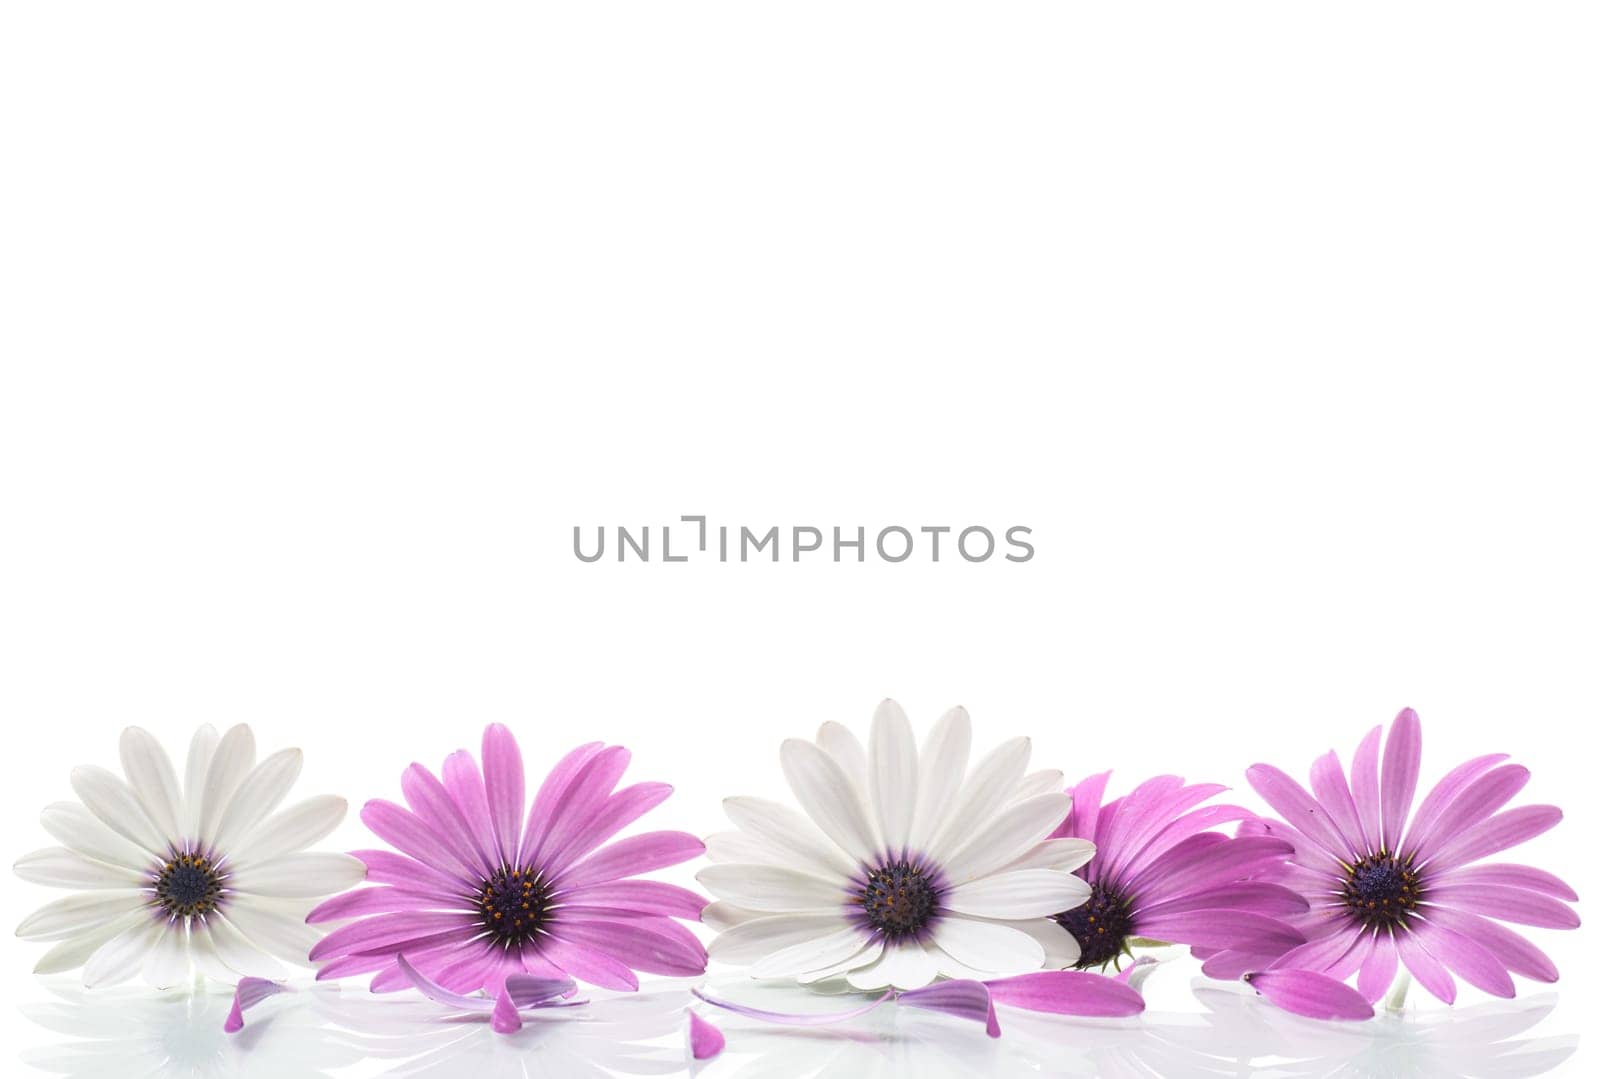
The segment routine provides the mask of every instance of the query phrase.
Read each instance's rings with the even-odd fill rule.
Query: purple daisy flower
[[[1110,771],[1089,777],[1070,790],[1072,810],[1054,836],[1090,840],[1097,853],[1077,873],[1089,883],[1091,895],[1085,904],[1059,913],[1052,919],[1071,934],[1077,948],[1053,957],[1056,965],[1098,969],[1131,953],[1131,943],[1138,939],[1190,945],[1202,957],[1232,947],[1281,951],[1305,942],[1305,936],[1281,919],[1306,912],[1309,903],[1300,895],[1278,883],[1254,878],[1282,863],[1293,850],[1291,843],[1267,835],[1232,838],[1213,828],[1254,817],[1250,811],[1232,804],[1202,805],[1228,788],[1214,784],[1187,784],[1178,776],[1160,776],[1147,780],[1124,797],[1102,802]]]
[[[1283,819],[1248,823],[1240,830],[1284,838],[1294,845],[1293,858],[1272,877],[1308,898],[1311,909],[1294,921],[1310,941],[1279,956],[1238,954],[1227,957],[1265,996],[1294,1011],[1319,1017],[1364,1017],[1388,990],[1401,964],[1435,997],[1452,1004],[1458,978],[1496,997],[1515,996],[1512,972],[1544,983],[1557,980],[1557,968],[1541,950],[1501,921],[1546,928],[1577,928],[1580,919],[1568,904],[1578,897],[1568,885],[1541,869],[1482,860],[1547,831],[1563,818],[1557,806],[1533,805],[1501,810],[1528,783],[1529,771],[1498,753],[1474,758],[1447,773],[1412,812],[1421,762],[1421,733],[1417,713],[1408,708],[1397,716],[1384,743],[1379,725],[1357,747],[1348,779],[1336,753],[1331,751],[1312,765],[1310,793],[1278,768],[1259,763],[1246,772],[1250,783]],[[1354,974],[1358,978],[1354,992],[1344,982]]]
[[[578,747],[559,761],[526,808],[522,757],[507,728],[494,724],[483,733],[482,772],[469,752],[459,751],[446,758],[440,779],[416,763],[401,776],[407,808],[381,799],[366,803],[361,817],[372,831],[396,849],[353,852],[368,868],[369,887],[348,892],[316,907],[307,920],[316,923],[352,920],[329,933],[311,953],[320,979],[375,972],[371,987],[378,992],[408,988],[417,982],[407,967],[451,993],[483,992],[501,998],[509,976],[568,977],[611,990],[637,990],[637,972],[674,976],[703,974],[707,953],[697,938],[674,919],[697,922],[706,900],[689,890],[636,876],[695,858],[705,850],[699,838],[677,831],[646,832],[608,844],[613,837],[671,794],[669,785],[648,782],[615,789],[631,758],[626,748],[593,743]]]

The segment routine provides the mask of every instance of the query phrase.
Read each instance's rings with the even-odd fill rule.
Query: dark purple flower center
[[[1348,869],[1342,897],[1347,907],[1359,922],[1370,928],[1405,927],[1410,914],[1414,912],[1422,895],[1421,883],[1409,860],[1386,854],[1369,855]]]
[[[1054,920],[1074,936],[1082,952],[1075,968],[1085,969],[1102,967],[1123,953],[1125,942],[1133,930],[1129,899],[1097,883],[1091,885],[1091,897],[1082,905],[1054,916]]]
[[[221,873],[212,861],[197,854],[183,853],[172,856],[155,874],[153,884],[157,905],[171,917],[192,917],[214,911],[223,897],[225,874]]]
[[[550,899],[548,888],[533,868],[502,868],[483,882],[479,894],[479,908],[483,918],[483,927],[498,941],[507,945],[519,945],[530,939],[549,917]]]
[[[865,882],[858,894],[863,913],[870,928],[892,940],[920,935],[938,913],[941,891],[930,871],[900,859],[868,871]]]

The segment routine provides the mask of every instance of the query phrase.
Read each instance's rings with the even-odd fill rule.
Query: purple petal
[[[1409,829],[1413,847],[1417,839],[1424,838],[1433,832],[1438,816],[1470,783],[1496,765],[1507,759],[1505,754],[1494,754],[1476,758],[1463,763],[1445,775],[1433,788],[1425,798],[1413,818]]]
[[[1543,894],[1571,902],[1578,901],[1579,895],[1562,880],[1547,872],[1536,868],[1508,863],[1489,863],[1457,868],[1435,878],[1434,884],[1490,884],[1503,885]]]
[[[1563,819],[1562,810],[1550,805],[1534,805],[1515,808],[1498,814],[1465,831],[1449,842],[1430,859],[1430,865],[1437,871],[1444,871],[1473,862],[1531,839],[1555,826]]]
[[[1313,763],[1311,774],[1311,790],[1318,803],[1326,810],[1330,822],[1339,834],[1345,845],[1344,849],[1355,853],[1371,853],[1344,771],[1336,751],[1330,751]]]
[[[1264,858],[1285,857],[1294,851],[1293,845],[1283,840],[1268,836],[1225,837],[1215,833],[1202,833],[1178,844],[1127,880],[1126,889],[1134,894],[1149,890],[1146,885],[1154,885],[1171,894],[1192,890],[1211,882],[1232,882],[1248,867],[1258,866]]]
[[[469,858],[464,858],[442,837],[407,809],[385,800],[375,799],[363,806],[361,817],[370,830],[396,849],[427,866],[454,876],[463,881],[477,881],[478,875]]]
[[[1271,765],[1257,764],[1246,770],[1246,777],[1252,787],[1284,820],[1333,857],[1348,860],[1351,853],[1332,824],[1327,811],[1303,788],[1284,772]]]
[[[405,955],[397,955],[396,964],[401,973],[410,984],[430,1000],[457,1010],[481,1014],[486,1014],[495,1010],[497,1002],[481,995],[467,995],[451,991],[439,982],[426,976],[416,969]]]
[[[925,987],[899,993],[897,999],[901,1005],[933,1011],[982,1023],[990,1037],[997,1038],[1001,1033],[989,989],[982,982],[974,980],[952,980],[933,983]]]
[[[559,887],[572,888],[615,880],[679,864],[703,854],[706,847],[700,839],[687,833],[671,831],[660,831],[640,834],[617,841],[582,860],[562,874]]]
[[[1280,957],[1274,955],[1235,950],[1222,950],[1203,958],[1202,973],[1208,977],[1224,981],[1237,980],[1247,973],[1264,970]]]
[[[411,938],[433,933],[478,928],[472,915],[456,912],[420,911],[403,911],[364,918],[335,930],[316,943],[308,954],[312,961],[359,952],[375,953],[386,945],[393,945]]]
[[[616,921],[583,917],[561,917],[550,928],[551,935],[562,940],[601,951],[626,964],[633,970],[668,976],[693,976],[705,973],[707,958],[705,948],[691,932],[669,919],[637,918],[627,921]]]
[[[622,991],[634,991],[638,989],[638,977],[626,964],[598,949],[553,936],[546,936],[539,942],[539,956],[571,977],[601,988]]]
[[[1486,948],[1462,934],[1436,924],[1424,923],[1416,929],[1415,934],[1427,951],[1443,963],[1462,980],[1494,996],[1509,998],[1515,996],[1515,989],[1505,965],[1498,960]]]
[[[507,728],[499,724],[492,724],[485,730],[482,741],[483,776],[490,817],[501,865],[516,865],[525,795],[523,761],[515,739]]]
[[[1382,838],[1383,850],[1398,852],[1415,794],[1421,762],[1421,736],[1419,719],[1414,710],[1407,708],[1402,710],[1391,725],[1384,751],[1381,787]]]
[[[1422,986],[1443,1003],[1453,1004],[1456,997],[1456,988],[1454,980],[1445,967],[1418,939],[1416,932],[1403,931],[1394,935],[1400,958],[1410,972]]]
[[[441,777],[445,788],[471,833],[478,838],[478,847],[485,858],[495,851],[495,830],[489,810],[485,785],[479,766],[471,753],[465,750],[457,750],[445,759]]]
[[[1373,1018],[1373,1007],[1358,992],[1342,982],[1318,973],[1301,970],[1272,970],[1245,975],[1245,980],[1258,992],[1276,1006],[1292,1013],[1316,1019],[1333,1020],[1357,1020]]]
[[[1379,779],[1379,759],[1382,731],[1381,725],[1372,729],[1358,746],[1352,760],[1350,784],[1362,829],[1370,850],[1376,850],[1381,842],[1381,801]]]
[[[1441,885],[1430,887],[1426,897],[1428,904],[1439,904],[1514,923],[1542,928],[1559,929],[1576,929],[1581,923],[1577,913],[1560,901],[1538,893],[1501,885],[1467,884],[1463,885]]]
[[[689,1028],[688,1037],[691,1056],[696,1060],[708,1060],[714,1058],[722,1052],[725,1046],[725,1037],[720,1030],[691,1009],[689,1013]]]
[[[577,747],[561,759],[545,778],[534,798],[528,814],[518,857],[519,864],[525,865],[532,864],[535,855],[541,846],[551,823],[558,815],[559,807],[567,789],[574,778],[588,761],[605,746],[600,742],[592,742]]]
[[[685,888],[653,880],[618,880],[560,891],[555,897],[562,905],[583,908],[607,908],[674,917],[697,922],[709,900]]]
[[[1516,765],[1506,765],[1494,769],[1472,782],[1440,813],[1428,832],[1413,829],[1410,843],[1415,859],[1425,864],[1433,854],[1467,829],[1480,823],[1508,802],[1527,784],[1531,774],[1526,768]]]
[[[491,1016],[491,1028],[498,1034],[512,1034],[522,1029],[523,1021],[509,994],[502,991],[496,998]]]
[[[1305,970],[1323,973],[1338,979],[1346,977],[1357,969],[1366,953],[1364,949],[1369,942],[1360,929],[1351,925],[1336,930],[1323,937],[1311,941],[1283,954],[1271,964],[1271,969]]]
[[[1200,910],[1162,915],[1145,915],[1138,922],[1140,935],[1171,942],[1219,948],[1239,948],[1271,954],[1281,954],[1306,943],[1305,935],[1286,923],[1261,915],[1239,910]]]
[[[356,889],[328,899],[311,910],[305,919],[308,924],[318,924],[376,914],[423,909],[436,905],[435,900],[430,897],[389,886],[379,886]]]
[[[550,861],[569,846],[595,820],[631,761],[631,752],[622,746],[609,746],[601,749],[586,761],[573,777],[555,806],[544,835],[531,857],[532,863],[543,864]]]
[[[505,978],[505,989],[511,1000],[518,1008],[530,1008],[571,996],[577,989],[576,983],[570,978],[561,976],[553,977],[513,973]]]
[[[402,775],[401,785],[402,793],[415,816],[425,824],[483,876],[490,876],[497,866],[484,842],[493,840],[487,832],[481,838],[473,832],[458,806],[441,781],[422,765],[414,763]]]
[[[1373,947],[1361,965],[1356,987],[1364,999],[1375,1004],[1387,992],[1398,969],[1398,952],[1392,937],[1388,934],[1375,936]]]
[[[1246,880],[1211,888],[1200,889],[1136,910],[1136,919],[1193,911],[1226,909],[1246,911],[1268,916],[1292,916],[1305,913],[1310,906],[1302,894],[1284,886],[1264,881]]]
[[[1094,840],[1103,794],[1112,772],[1107,771],[1087,778],[1068,790],[1072,798],[1071,810],[1065,822],[1052,833],[1054,837],[1075,837]]]
[[[1435,909],[1428,912],[1428,921],[1452,929],[1477,941],[1490,951],[1511,972],[1546,983],[1555,983],[1560,975],[1557,968],[1547,955],[1525,938],[1500,924],[1471,913],[1449,909]]]
[[[1132,988],[1114,979],[1093,973],[1074,971],[1044,971],[986,982],[994,1002],[1038,1012],[1089,1017],[1122,1017],[1138,1014],[1144,1010],[1144,999]]]
[[[224,1032],[232,1034],[242,1030],[244,1025],[243,1012],[271,996],[290,991],[284,984],[265,979],[252,977],[247,977],[240,980],[236,987],[231,1008],[224,1022]]]
[[[540,856],[550,875],[557,875],[568,865],[592,851],[662,802],[672,793],[673,787],[663,783],[639,783],[616,792],[604,801],[596,812],[590,815],[559,850],[547,850]]]
[[[350,853],[363,862],[367,869],[367,883],[392,885],[450,901],[473,894],[475,882],[449,876],[412,858],[388,850],[358,850]]]
[[[744,1016],[783,1025],[806,1027],[823,1026],[850,1020],[870,1012],[895,996],[893,991],[886,992],[866,1004],[850,1010],[827,1013],[786,1013],[757,1008],[714,997],[697,987],[690,990],[696,997],[708,1004]]]

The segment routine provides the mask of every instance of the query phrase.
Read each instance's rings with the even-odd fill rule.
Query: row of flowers
[[[697,977],[712,959],[766,979],[868,995],[840,1013],[774,1014],[699,990],[705,1003],[780,1022],[812,1023],[856,1015],[890,1001],[977,1019],[998,1035],[995,1004],[1071,1015],[1118,1016],[1141,1011],[1142,948],[1186,944],[1213,978],[1244,981],[1278,1007],[1318,1019],[1367,1019],[1404,969],[1439,1000],[1454,1002],[1458,980],[1497,997],[1515,996],[1513,976],[1554,983],[1555,963],[1508,924],[1575,929],[1575,892],[1553,874],[1491,858],[1555,826],[1562,812],[1549,804],[1507,807],[1529,781],[1528,770],[1495,753],[1459,764],[1417,801],[1422,746],[1419,718],[1409,709],[1361,740],[1347,770],[1333,751],[1312,764],[1309,789],[1275,766],[1257,763],[1245,774],[1274,817],[1217,800],[1227,788],[1160,775],[1108,798],[1109,772],[1067,784],[1061,771],[1029,769],[1029,740],[1015,737],[973,760],[971,720],[953,708],[918,741],[898,704],[883,702],[863,742],[836,722],[781,746],[780,761],[797,806],[740,796],[723,803],[733,828],[704,838],[673,830],[624,833],[672,793],[663,782],[622,783],[630,752],[596,742],[571,750],[529,795],[519,746],[503,725],[485,730],[480,755],[453,753],[437,773],[414,763],[400,777],[402,802],[370,800],[360,817],[385,847],[342,853],[308,851],[342,822],[346,802],[324,795],[282,807],[302,768],[298,749],[259,758],[249,727],[196,732],[181,773],[153,736],[132,728],[121,737],[122,776],[92,765],[71,773],[77,801],[46,806],[41,824],[59,843],[15,863],[23,879],[75,890],[24,919],[17,935],[52,944],[35,970],[52,974],[80,968],[89,987],[143,978],[164,989],[203,975],[239,985],[234,1016],[278,991],[294,966],[315,966],[318,979],[366,976],[374,993],[414,988],[453,1010],[486,1014],[500,1031],[516,1030],[530,1009],[573,1006],[581,983],[613,992],[638,989],[640,975]],[[705,857],[696,879],[711,897],[645,875]],[[701,1057],[721,1047],[716,1029],[694,1015],[690,1041]],[[698,922],[715,934],[708,947],[686,924]]]

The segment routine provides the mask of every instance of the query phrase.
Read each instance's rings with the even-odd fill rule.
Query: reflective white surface
[[[1298,1019],[1233,986],[1194,982],[1186,1010],[1152,1011],[1132,1020],[1084,1021],[1002,1009],[1003,1037],[992,1040],[971,1024],[907,1008],[886,1007],[850,1023],[821,1028],[782,1027],[721,1012],[707,1014],[727,1035],[727,1050],[715,1060],[695,1065],[687,1056],[684,1009],[692,999],[682,983],[661,983],[633,996],[599,999],[582,1008],[537,1015],[515,1036],[496,1035],[484,1021],[453,1018],[429,1002],[406,995],[377,998],[355,987],[316,986],[274,998],[248,1014],[246,1030],[230,1037],[221,1031],[231,998],[222,993],[160,993],[135,989],[89,993],[68,982],[40,981],[36,1000],[20,1007],[38,1037],[20,1055],[28,1073],[79,1077],[253,1077],[388,1076],[493,1079],[685,1075],[749,1078],[825,1076],[987,1076],[1312,1077],[1480,1076],[1507,1079],[1564,1073],[1576,1048],[1576,1017],[1561,1014],[1556,993],[1462,1007],[1386,1014],[1367,1024],[1329,1024]]]

